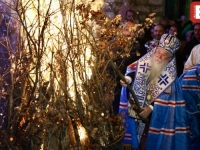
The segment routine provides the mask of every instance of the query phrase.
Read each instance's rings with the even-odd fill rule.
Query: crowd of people
[[[120,79],[121,90],[119,87],[113,105],[115,109],[114,111],[125,116],[125,122],[126,132],[123,141],[125,143],[130,143],[135,150],[163,150],[199,150],[200,148],[200,76],[200,24],[187,20],[185,16],[181,16],[181,24],[177,25],[176,21],[165,17],[157,24],[151,26],[146,32],[140,43],[139,41],[141,54],[139,57],[132,57],[128,62],[126,71],[123,70],[125,80]],[[120,9],[119,13],[122,17],[122,23],[130,22],[139,23],[138,18],[136,18],[137,10],[129,0],[124,0],[124,4]],[[136,96],[135,100],[126,85],[130,85]],[[138,101],[142,110],[141,112],[137,112],[135,101]],[[144,118],[148,118],[148,122],[143,120]]]

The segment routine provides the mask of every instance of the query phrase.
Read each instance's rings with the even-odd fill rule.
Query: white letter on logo
[[[196,5],[195,8],[195,17],[196,19],[200,19],[200,5]]]

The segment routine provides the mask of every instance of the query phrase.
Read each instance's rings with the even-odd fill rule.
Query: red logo
[[[196,22],[200,23],[200,2],[192,2],[190,5],[190,20],[195,23],[198,23]]]

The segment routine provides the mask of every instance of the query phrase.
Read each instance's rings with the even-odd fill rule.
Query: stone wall
[[[155,12],[156,14],[156,18],[154,22],[157,23],[159,23],[164,15],[164,0],[132,0],[133,3],[136,7],[139,13],[139,21],[142,22],[143,22],[145,18],[147,18],[149,14]],[[106,2],[111,4],[110,6],[112,7],[112,11],[113,11],[115,15],[117,15],[120,7],[123,3],[123,0],[106,0]]]

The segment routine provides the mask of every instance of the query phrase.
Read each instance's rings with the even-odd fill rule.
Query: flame
[[[66,5],[73,1],[51,0],[44,0],[36,1],[22,0],[22,7],[27,8],[26,5],[30,8],[25,10],[23,25],[21,28],[26,28],[31,37],[35,42],[33,46],[35,46],[32,55],[36,56],[33,61],[34,62],[31,67],[35,67],[37,63],[36,57],[41,55],[41,66],[39,71],[40,79],[39,83],[41,82],[50,81],[52,77],[51,70],[51,65],[56,69],[56,64],[55,55],[59,50],[65,56],[66,54],[66,60],[67,60],[73,57],[77,54],[81,57],[80,61],[82,68],[86,73],[82,78],[91,78],[92,74],[92,69],[91,69],[93,65],[92,60],[96,59],[92,55],[90,47],[85,44],[88,39],[81,39],[85,46],[77,46],[73,47],[73,45],[78,45],[76,42],[75,37],[78,37],[76,26],[80,26],[75,22],[81,18],[78,16],[76,10],[75,12],[70,12],[70,10],[66,10],[66,16],[62,14],[62,12],[60,9],[60,3],[61,1],[66,4]],[[75,79],[77,84],[81,84],[83,81],[74,70],[72,62],[66,61],[67,77],[70,96],[75,96],[74,85],[74,81]],[[80,124],[78,131],[81,141],[84,142],[87,138],[87,133],[84,127]],[[70,31],[73,31],[73,41],[70,43],[66,42],[63,35],[66,31],[70,35]],[[103,0],[97,0],[92,3],[92,8],[95,10],[100,9],[100,8],[104,2]],[[58,75],[54,81],[54,86],[56,92],[59,88],[59,83],[62,78]],[[29,51],[28,47],[30,43],[26,38],[22,36],[24,43],[25,47],[27,47],[27,54]],[[32,69],[31,76],[33,82],[36,78],[35,74],[37,73],[35,69]],[[43,28],[46,20],[48,25],[47,25],[41,38],[42,26]],[[20,123],[20,127],[25,123],[24,117]],[[37,42],[42,41],[46,44],[42,46]],[[46,14],[49,9],[49,18],[46,18]],[[81,86],[78,86],[78,90],[82,92]],[[76,18],[72,17],[71,13],[74,13]],[[22,29],[20,34],[23,35],[24,30]],[[43,149],[45,145],[41,144],[41,149]],[[74,2],[77,3],[82,2],[78,0]],[[87,31],[82,31],[86,34],[88,34]],[[81,97],[83,102],[84,103],[83,97]]]
[[[81,143],[84,143],[87,138],[88,138],[87,133],[85,129],[85,128],[80,125],[78,131]]]

